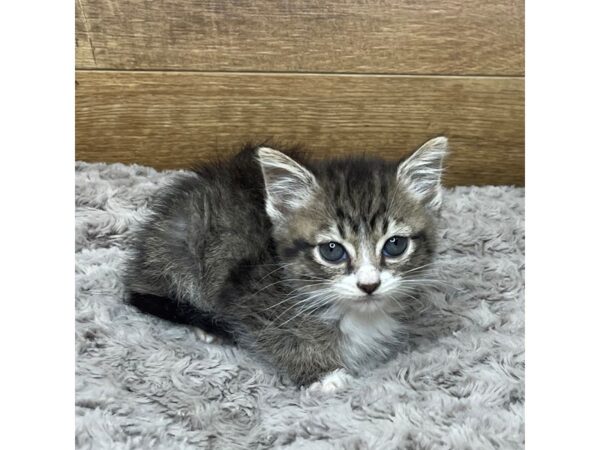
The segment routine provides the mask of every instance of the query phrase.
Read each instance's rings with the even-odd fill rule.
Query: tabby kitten
[[[386,360],[398,350],[404,334],[402,317],[407,303],[434,259],[435,221],[440,206],[442,162],[447,150],[446,137],[432,139],[399,164],[364,156],[313,162],[298,154],[286,154],[267,147],[247,147],[229,161],[204,165],[178,178],[154,197],[150,214],[137,231],[124,277],[131,303],[142,310],[173,321],[194,325],[208,332],[226,337],[285,371],[299,385],[311,384],[314,389],[331,390],[343,385],[347,378]]]

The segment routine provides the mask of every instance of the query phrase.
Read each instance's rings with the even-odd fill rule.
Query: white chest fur
[[[343,335],[341,346],[342,357],[347,365],[354,370],[372,366],[383,359],[387,358],[399,342],[402,329],[401,323],[385,312],[375,312],[367,314],[353,311],[349,311],[340,321],[340,329]]]

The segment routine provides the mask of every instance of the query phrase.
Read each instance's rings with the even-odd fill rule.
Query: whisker
[[[323,282],[318,282],[320,283],[315,283],[307,285],[302,286],[293,290],[288,294],[284,298],[284,299],[277,303],[268,307],[264,310],[269,310],[281,304],[299,297],[306,294],[305,292],[296,292],[304,289],[312,287],[317,286],[327,285],[329,283]]]
[[[278,266],[288,266],[293,264],[295,263],[284,263],[280,262],[278,263],[274,263],[254,264],[240,264],[241,267],[259,267]],[[234,258],[230,258],[234,260],[236,259]]]
[[[294,303],[291,305],[280,314],[277,316],[275,320],[277,320],[282,317],[289,311],[295,307],[302,307],[302,305],[308,304],[314,300],[319,298],[320,297],[324,295],[320,293],[314,293],[299,301]]]
[[[403,299],[407,297],[412,299],[418,302],[421,300],[407,292],[401,291],[397,291],[396,293],[402,296],[401,298],[397,298],[396,296],[391,295],[388,297],[398,302]]]
[[[259,282],[262,281],[274,273],[285,268],[290,265],[292,264],[290,263],[288,264],[282,265],[277,268],[274,270],[270,272],[259,280]]]
[[[445,281],[437,279],[431,279],[407,278],[401,280],[401,283],[406,284],[411,284],[425,286],[430,285],[428,286],[437,285],[442,285],[454,288],[456,288],[455,286]]]
[[[435,266],[437,264],[436,262],[432,262],[432,263],[425,264],[421,266],[411,269],[403,273],[404,275],[407,274],[411,273],[424,268],[427,267]]]
[[[330,293],[329,295],[325,294],[323,297],[319,298],[317,302],[309,304],[309,305],[302,308],[294,315],[277,326],[278,329],[303,314],[306,316],[305,320],[312,314],[317,310],[326,305],[329,301],[333,299]]]
[[[308,278],[284,278],[286,279],[279,280],[275,282],[268,284],[252,294],[249,298],[251,298],[270,287],[274,286],[281,283],[286,283],[292,281],[313,281],[312,279]]]

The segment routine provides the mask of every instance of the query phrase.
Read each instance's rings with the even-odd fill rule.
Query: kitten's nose
[[[359,283],[357,285],[360,289],[368,294],[372,294],[380,285],[380,280],[376,282],[367,284],[363,284]]]

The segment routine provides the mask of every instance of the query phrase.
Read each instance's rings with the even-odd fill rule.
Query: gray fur
[[[445,191],[441,214],[437,286],[427,286],[422,312],[409,324],[410,348],[387,363],[354,380],[343,391],[327,395],[298,390],[268,366],[259,363],[245,351],[228,345],[209,345],[199,341],[190,327],[175,325],[140,313],[124,303],[124,288],[120,280],[126,251],[131,245],[131,227],[147,215],[148,197],[183,172],[160,172],[137,166],[78,163],[76,178],[76,444],[79,449],[195,449],[200,448],[233,449],[263,448],[360,449],[523,448],[524,352],[523,342],[524,240],[524,190],[510,187],[461,187]]]
[[[440,146],[425,145],[403,163],[360,157],[313,162],[295,153],[292,158],[272,149],[247,147],[230,160],[198,167],[194,174],[183,175],[159,191],[150,208],[152,212],[136,232],[125,280],[134,304],[140,306],[140,294],[158,296],[152,302],[186,306],[187,310],[177,316],[189,324],[203,326],[208,320],[216,324],[238,344],[284,371],[295,382],[301,385],[315,382],[338,368],[359,374],[392,356],[402,345],[403,326],[422,286],[421,278],[431,279],[436,236],[435,222],[436,210],[429,208],[430,198],[439,196],[441,161],[445,152]],[[329,241],[342,242],[350,254],[346,262],[333,264],[319,258],[318,245]],[[381,254],[381,241],[401,233],[411,242],[404,258],[387,258]],[[369,294],[359,289],[358,277],[381,279],[382,287]],[[192,319],[202,315],[202,325]],[[427,199],[423,202],[412,191]]]

